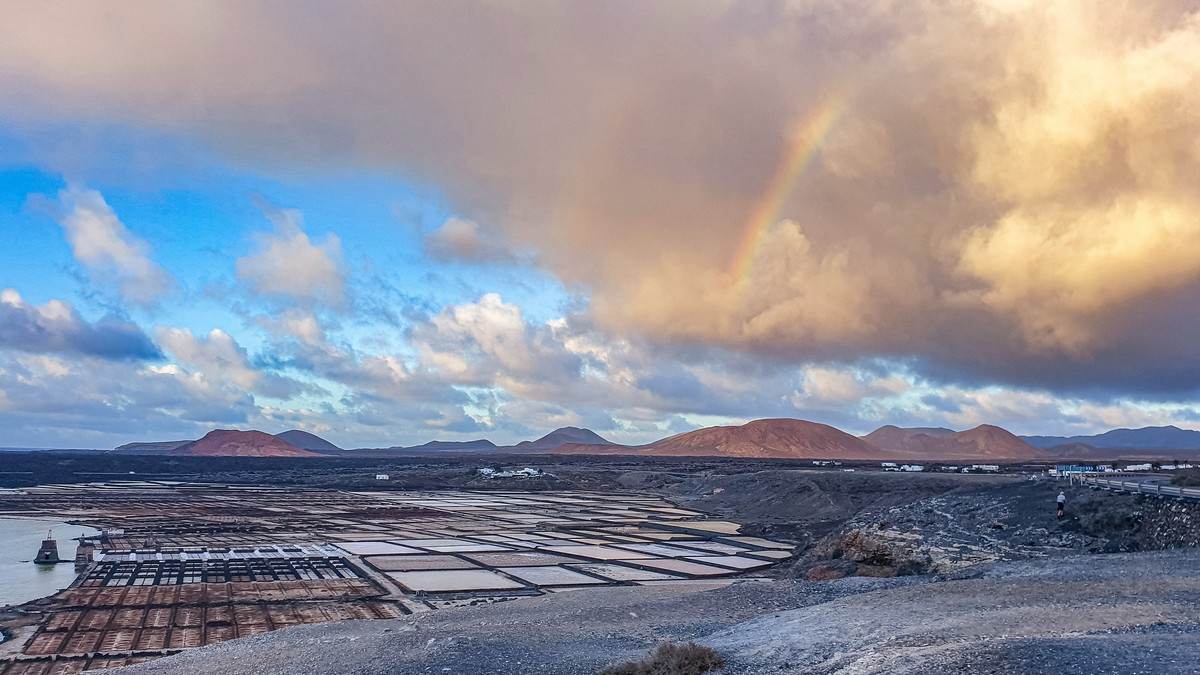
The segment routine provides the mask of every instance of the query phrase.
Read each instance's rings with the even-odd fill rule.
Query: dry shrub
[[[639,661],[633,661],[604,669],[599,675],[699,675],[725,666],[724,660],[714,649],[691,642],[678,644],[668,642],[661,645],[646,657]]]

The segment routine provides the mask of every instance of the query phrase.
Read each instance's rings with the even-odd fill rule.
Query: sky
[[[1081,434],[1122,426],[1199,425],[1200,342],[1200,6],[1179,0],[1087,1],[961,0],[502,2],[21,2],[0,12],[0,447],[107,447],[131,441],[195,438],[214,428],[309,430],[345,447],[378,447],[486,437],[501,443],[536,437],[562,425],[586,426],[618,442],[644,442],[702,426],[769,417],[801,417],[863,434],[883,424],[964,428],[991,422],[1018,433]]]

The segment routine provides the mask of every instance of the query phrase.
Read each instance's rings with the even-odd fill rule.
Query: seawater
[[[0,606],[19,604],[50,595],[69,586],[76,577],[73,563],[77,542],[72,539],[83,534],[90,535],[99,534],[95,529],[48,520],[13,518],[0,518]],[[58,542],[59,556],[69,561],[55,565],[35,565],[32,561],[48,531],[52,531]]]

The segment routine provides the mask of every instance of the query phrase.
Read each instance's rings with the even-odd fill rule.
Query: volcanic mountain
[[[889,425],[879,428],[863,439],[883,451],[913,459],[988,460],[1011,459],[1032,459],[1045,455],[1035,448],[1003,428],[991,425],[981,425],[969,430],[958,432],[946,429],[909,428],[905,429]]]
[[[257,457],[321,457],[319,453],[299,448],[275,436],[259,431],[213,430],[200,439],[183,445],[173,449],[169,454],[191,456],[234,456]]]
[[[761,419],[739,426],[721,426],[704,428],[680,434],[644,446],[626,446],[564,445],[555,452],[579,454],[609,454],[786,458],[819,458],[868,459],[881,457],[880,450],[862,440],[828,425],[793,419]]]
[[[275,435],[275,437],[297,448],[308,450],[320,453],[324,452],[335,453],[343,450],[327,440],[309,432],[298,430],[290,430]]]
[[[589,429],[574,427],[561,427],[536,440],[521,442],[510,448],[519,451],[551,451],[565,445],[611,446],[616,445]]]

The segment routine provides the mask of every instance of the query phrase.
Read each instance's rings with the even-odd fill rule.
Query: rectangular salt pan
[[[368,555],[405,554],[413,554],[422,553],[417,549],[411,548],[387,542],[375,541],[359,541],[355,542],[337,543],[337,547],[351,554],[364,556]]]
[[[501,571],[538,586],[594,585],[608,583],[604,580],[595,578],[566,568],[554,566],[542,566],[540,567],[521,567],[501,568]]]
[[[520,589],[525,586],[521,583],[488,570],[438,570],[432,571],[391,572],[387,575],[412,591],[439,592],[458,592]]]

